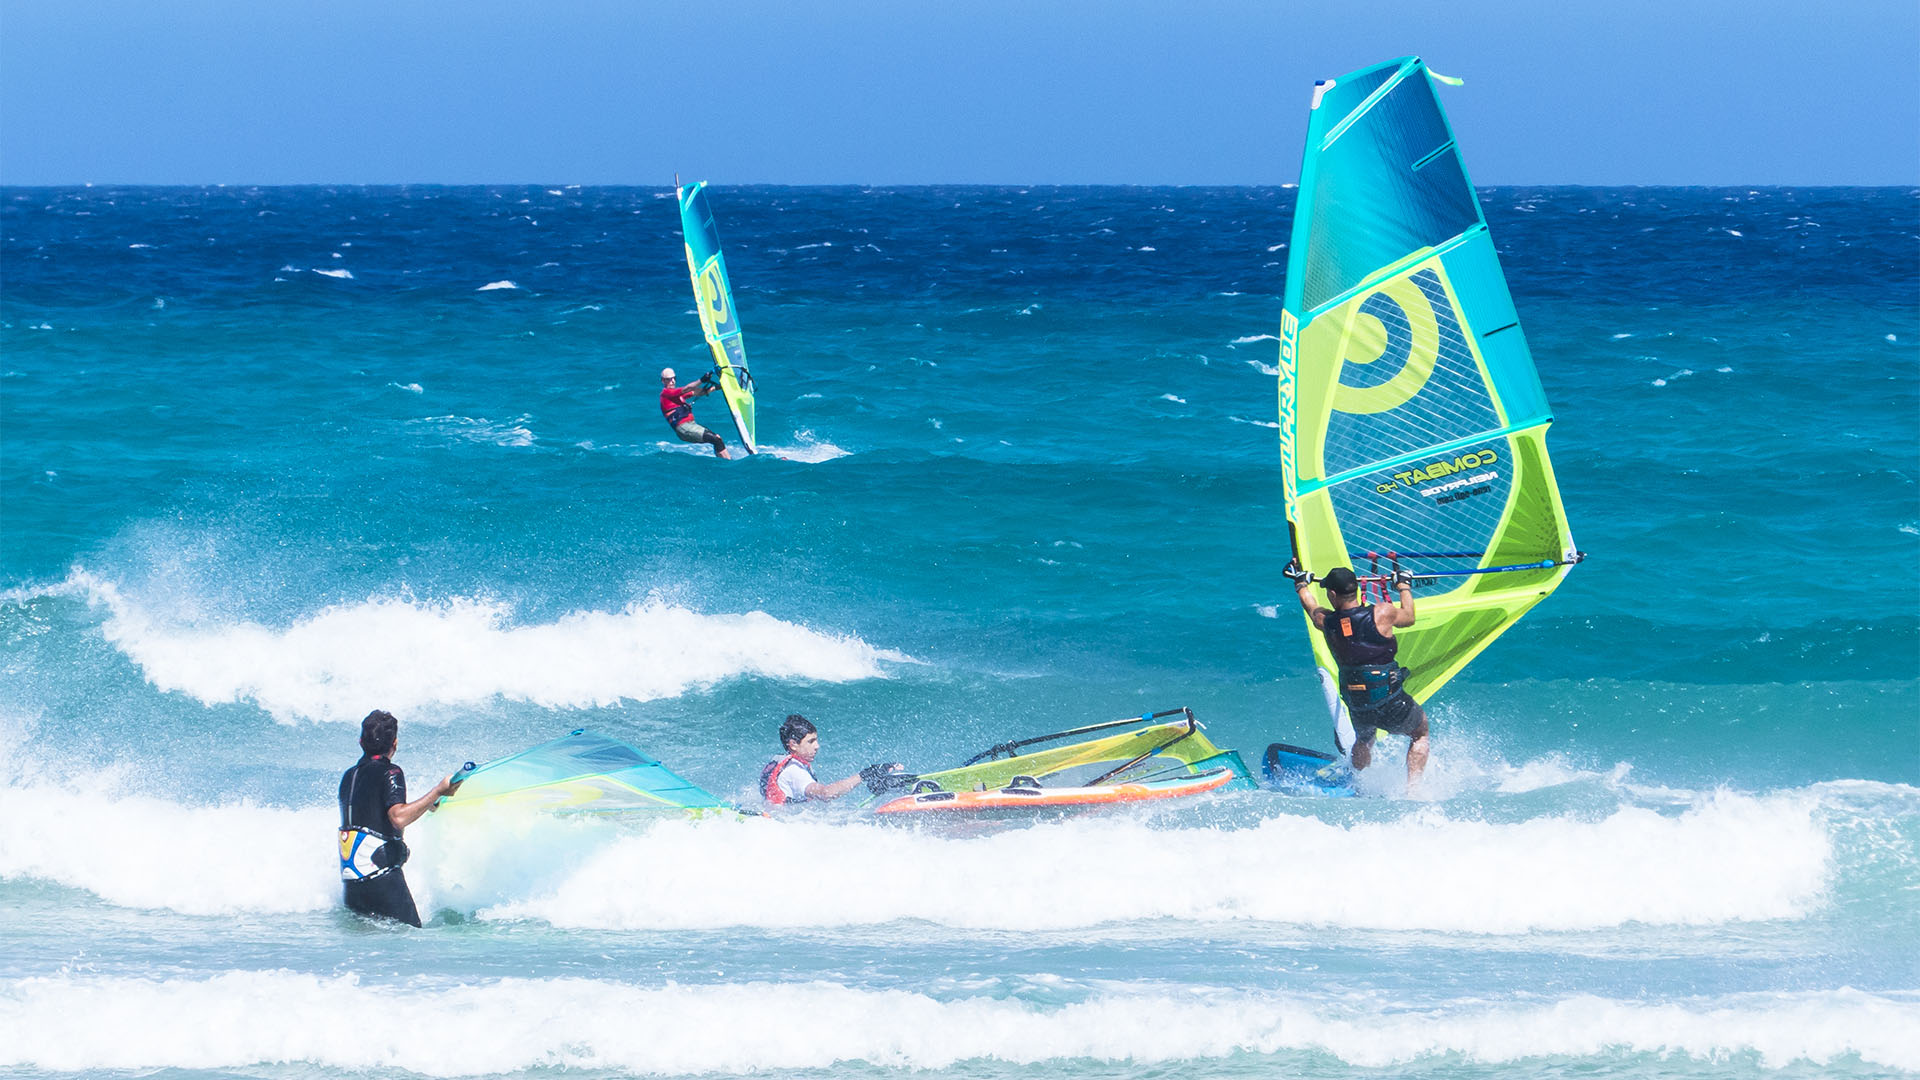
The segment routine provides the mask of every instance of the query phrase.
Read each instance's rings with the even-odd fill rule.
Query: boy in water
[[[820,741],[815,726],[803,716],[792,713],[781,725],[778,735],[787,754],[768,763],[762,770],[761,789],[764,797],[771,806],[838,799],[864,782],[876,794],[911,780],[911,775],[902,773],[900,763],[872,764],[854,775],[828,784],[820,783],[814,776],[811,766],[820,749]]]

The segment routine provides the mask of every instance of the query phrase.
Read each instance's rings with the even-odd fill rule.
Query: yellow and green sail
[[[1417,625],[1397,631],[1410,694],[1424,702],[1561,581],[1580,556],[1575,548],[1545,442],[1550,412],[1479,204],[1427,68],[1410,56],[1320,82],[1314,92],[1288,262],[1280,351],[1279,414],[1285,508],[1295,555],[1316,576],[1349,565],[1379,600],[1396,567],[1416,575]],[[1318,631],[1308,633],[1329,686],[1336,667]]]
[[[687,261],[701,324],[715,363],[719,386],[738,430],[740,442],[748,454],[757,453],[754,382],[746,364],[743,338],[713,216],[705,196],[705,180],[677,190]]]
[[[1049,788],[1152,781],[1179,776],[1194,776],[1225,767],[1233,773],[1236,785],[1251,784],[1251,775],[1235,750],[1223,750],[1210,741],[1188,708],[1180,708],[1000,744],[980,753],[957,768],[918,774],[916,792],[929,783],[939,790],[958,792],[1004,788],[1018,775],[1036,778]]]

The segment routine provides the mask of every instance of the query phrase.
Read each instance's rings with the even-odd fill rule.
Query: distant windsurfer
[[[1356,732],[1350,760],[1357,771],[1370,764],[1372,741],[1379,729],[1410,738],[1407,756],[1408,789],[1417,787],[1429,753],[1428,720],[1423,708],[1402,687],[1409,670],[1396,662],[1399,643],[1394,634],[1395,627],[1411,627],[1416,622],[1411,573],[1397,569],[1390,579],[1399,603],[1363,603],[1359,597],[1359,579],[1349,567],[1336,568],[1320,580],[1333,609],[1322,608],[1312,594],[1313,577],[1292,561],[1284,572],[1295,584],[1300,604],[1315,627],[1321,631],[1338,667],[1340,693]]]
[[[402,837],[403,829],[433,808],[437,800],[455,789],[450,777],[442,779],[427,795],[408,803],[403,771],[390,760],[397,747],[397,720],[388,712],[376,710],[363,719],[360,741],[363,757],[343,774],[338,792],[341,815],[339,856],[345,903],[352,911],[394,919],[417,927],[422,924],[402,870],[409,853]]]
[[[660,375],[663,387],[660,397],[660,406],[663,416],[679,438],[686,443],[704,443],[712,445],[716,456],[725,459],[730,458],[724,439],[695,421],[690,402],[714,391],[718,387],[710,375],[704,376],[690,387],[677,387],[675,371],[671,367],[662,369]]]
[[[812,801],[829,801],[840,798],[864,782],[876,794],[912,781],[912,775],[903,773],[900,763],[872,764],[854,775],[829,783],[821,783],[814,776],[811,766],[821,747],[816,727],[802,715],[792,714],[781,724],[778,735],[786,754],[768,763],[762,770],[761,783],[762,794],[768,804],[775,807]]]

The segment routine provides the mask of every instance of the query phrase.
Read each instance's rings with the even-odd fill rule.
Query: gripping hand
[[[1297,589],[1307,586],[1315,580],[1312,574],[1304,570],[1296,560],[1290,560],[1283,569],[1283,574]]]
[[[876,795],[883,794],[888,791],[908,786],[918,779],[917,775],[903,771],[903,766],[899,763],[876,763],[861,769],[859,775],[871,792]]]
[[[1392,575],[1392,582],[1396,589],[1402,587],[1412,588],[1413,576],[1407,569],[1397,568]]]

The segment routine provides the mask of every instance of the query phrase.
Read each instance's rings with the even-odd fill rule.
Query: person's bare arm
[[[1376,624],[1391,627],[1412,627],[1415,622],[1415,604],[1412,592],[1410,576],[1403,571],[1396,573],[1393,585],[1398,596],[1398,605],[1390,605],[1383,602],[1376,606]]]
[[[862,777],[857,774],[829,784],[811,783],[804,789],[809,799],[833,800],[841,797],[863,782]]]
[[[388,814],[390,822],[396,831],[401,830],[431,810],[438,799],[452,791],[451,776],[440,780],[431,791],[414,801],[389,807]]]
[[[1324,628],[1326,613],[1312,593],[1312,580],[1311,576],[1299,571],[1298,562],[1289,562],[1289,575],[1296,588],[1296,594],[1304,612],[1317,629]]]

